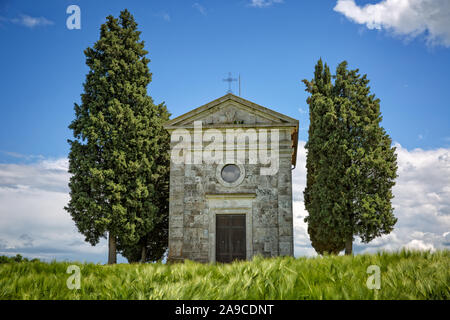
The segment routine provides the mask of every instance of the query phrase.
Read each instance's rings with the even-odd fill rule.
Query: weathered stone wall
[[[171,164],[170,185],[169,251],[169,261],[177,261],[188,259],[203,262],[213,262],[213,256],[211,252],[215,246],[214,227],[211,219],[215,219],[213,209],[207,199],[207,195],[225,195],[225,200],[229,194],[230,201],[223,201],[223,210],[247,210],[239,207],[239,195],[255,195],[247,200],[250,206],[251,232],[247,232],[247,237],[251,236],[250,243],[251,247],[250,256],[259,254],[267,257],[282,255],[293,255],[292,185],[291,168],[292,145],[290,128],[280,128],[279,135],[279,171],[274,175],[260,175],[261,164],[248,164],[248,157],[243,165],[245,169],[245,178],[238,186],[232,187],[226,186],[219,182],[216,176],[218,164]]]

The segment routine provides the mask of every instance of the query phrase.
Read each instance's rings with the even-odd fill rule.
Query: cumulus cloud
[[[68,164],[67,159],[58,159],[56,160],[42,160],[34,164],[0,164],[0,188],[6,190],[5,188],[15,189],[40,190],[60,192],[68,193],[68,186],[69,174],[67,171]]]
[[[418,240],[414,239],[415,240],[412,240],[403,247],[410,250],[422,250],[431,251],[431,252],[435,251],[433,244],[423,242],[422,240]]]
[[[307,231],[307,225],[304,221],[304,219],[308,214],[304,207],[303,192],[306,186],[306,150],[304,149],[305,141],[299,141],[298,143],[297,164],[292,176],[293,189],[293,207],[294,229],[294,252],[295,256],[312,256],[316,255],[316,251],[312,248]]]
[[[97,262],[106,262],[107,252],[106,240],[102,240],[95,248],[85,242],[83,236],[77,232],[75,225],[70,216],[63,208],[69,201],[68,187],[69,175],[67,171],[68,163],[67,159],[63,159],[45,160],[30,164],[0,164],[0,255],[10,255],[21,254],[26,257],[47,260],[73,260]]]
[[[0,164],[0,255],[14,255],[18,253],[31,258],[101,262],[106,262],[107,252],[107,242],[103,240],[95,247],[90,246],[78,232],[70,216],[63,208],[69,200],[68,187],[69,175],[67,171],[68,163],[66,158],[41,160],[35,163],[17,164]],[[433,250],[450,247],[450,148],[427,150],[417,149],[409,150],[396,143],[399,167],[397,183],[393,190],[395,196],[393,203],[398,221],[392,233],[374,240],[368,244],[363,244],[358,238],[354,244],[355,253],[375,252],[381,250],[398,250],[404,247],[412,249]],[[316,254],[310,243],[306,224],[303,220],[307,215],[303,200],[303,193],[306,183],[306,153],[304,148],[305,142],[299,140],[297,166],[293,173],[293,203],[295,256],[312,256]],[[127,261],[119,257],[119,261]]]
[[[384,0],[374,4],[368,4],[364,6],[358,6],[354,0],[338,0],[334,10],[341,13],[354,22],[365,25],[370,29],[384,29],[396,35],[403,36],[407,38],[413,38],[420,35],[424,35],[428,44],[433,45],[439,44],[450,48],[450,1],[446,0]]]
[[[394,213],[398,221],[392,233],[375,239],[367,245],[356,239],[353,250],[357,253],[374,252],[381,250],[393,251],[405,248],[423,250],[432,250],[450,248],[450,148],[443,148],[431,150],[414,149],[410,150],[403,148],[400,144],[396,144],[398,159],[398,172],[399,176],[393,191],[395,197],[393,201]],[[315,254],[311,247],[306,224],[302,221],[307,214],[304,208],[303,191],[306,185],[306,151],[304,147],[305,142],[299,140],[297,166],[293,173],[293,203],[295,246],[295,256]]]
[[[285,2],[282,0],[251,0],[251,2],[248,6],[260,8],[269,7],[275,4],[281,3]]]

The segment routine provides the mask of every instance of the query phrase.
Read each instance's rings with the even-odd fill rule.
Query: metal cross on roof
[[[227,92],[230,93],[232,93],[231,87],[231,83],[234,81],[238,81],[238,79],[234,78],[232,78],[232,75],[230,71],[228,74],[228,78],[223,79],[223,81],[229,82],[228,83],[229,88]]]

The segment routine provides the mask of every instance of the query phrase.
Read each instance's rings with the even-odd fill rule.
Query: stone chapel
[[[235,260],[248,260],[257,255],[268,257],[293,254],[292,170],[296,163],[299,121],[244,99],[229,92],[224,96],[190,111],[167,122],[165,127],[171,135],[170,200],[169,219],[169,250],[168,261],[175,262],[187,259],[202,262],[231,262]]]

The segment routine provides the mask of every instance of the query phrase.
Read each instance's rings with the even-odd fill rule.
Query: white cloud
[[[261,8],[265,7],[269,7],[273,5],[274,4],[281,3],[285,2],[282,0],[251,0],[251,2],[249,5],[249,6],[254,7]]]
[[[66,159],[58,159],[56,160],[41,160],[40,162],[32,164],[0,164],[0,188],[8,188],[24,190],[41,190],[59,192],[68,192],[67,183],[68,185],[69,175],[67,171],[68,164]]]
[[[83,236],[77,232],[75,225],[70,216],[63,208],[69,201],[68,187],[69,175],[67,169],[68,163],[66,158],[52,160],[44,160],[31,164],[0,164],[0,255],[14,255],[18,253],[30,258],[68,260],[85,260],[95,262],[106,262],[107,250],[106,240],[102,240],[95,248],[85,242]]]
[[[303,191],[306,185],[306,150],[304,149],[305,143],[304,141],[298,141],[297,165],[293,172],[292,181],[293,179],[293,208],[294,230],[294,252],[295,256],[312,256],[316,255],[316,251],[312,248],[307,231],[307,225],[304,221],[304,219],[308,214],[304,206],[303,195]]]
[[[450,1],[446,0],[384,0],[374,4],[368,4],[364,6],[358,6],[354,0],[338,0],[334,10],[345,15],[349,19],[370,29],[384,29],[389,31],[396,35],[403,36],[407,38],[413,38],[421,35],[425,35],[427,43],[431,45],[435,45],[440,44],[450,48]]]
[[[28,160],[26,161],[35,160],[43,159],[45,158],[41,155],[25,155],[20,153],[7,151],[0,151],[2,153],[10,157],[12,157],[17,159]]]
[[[32,28],[39,26],[43,26],[52,25],[55,23],[54,22],[44,17],[32,17],[28,15],[20,15],[20,17],[18,18],[11,19],[11,22],[31,28]]]
[[[207,15],[207,12],[205,7],[201,5],[197,2],[196,1],[193,5],[193,9],[194,8],[199,11],[202,15]]]
[[[30,164],[0,164],[0,254],[12,255],[18,253],[31,258],[68,260],[106,261],[107,253],[106,239],[95,247],[90,246],[78,232],[70,216],[63,208],[69,200],[68,187],[69,175],[67,171],[67,158],[51,160],[43,160]],[[398,250],[403,247],[428,250],[450,248],[450,148],[427,150],[415,149],[410,151],[396,143],[399,167],[397,183],[393,190],[395,196],[393,203],[398,221],[392,233],[374,240],[368,244],[364,244],[357,240],[354,245],[355,253],[372,252],[383,250]],[[295,256],[312,256],[316,253],[310,244],[306,223],[302,221],[307,214],[304,207],[303,193],[306,183],[306,155],[303,142],[299,140],[297,166],[293,173],[293,204]]]
[[[355,253],[372,252],[382,250],[399,250],[404,247],[417,249],[430,250],[449,248],[450,244],[450,148],[443,148],[431,150],[425,150],[419,149],[409,150],[396,143],[398,158],[398,175],[397,182],[393,189],[394,196],[393,205],[395,209],[394,213],[398,220],[392,233],[375,239],[368,244],[363,244],[358,238],[354,244]],[[299,141],[297,166],[293,173],[293,203],[295,246],[295,255],[311,255],[313,251],[311,247],[306,224],[302,221],[307,214],[304,208],[303,191],[306,185],[306,153],[303,141]]]
[[[433,244],[425,243],[421,240],[418,240],[414,239],[404,246],[404,248],[411,250],[432,251],[431,252],[435,251]]]

